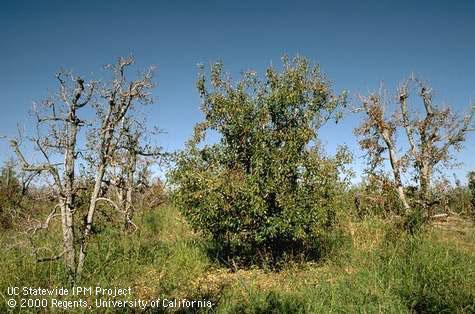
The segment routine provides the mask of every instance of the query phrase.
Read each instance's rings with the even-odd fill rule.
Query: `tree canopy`
[[[345,94],[336,95],[332,92],[330,83],[321,72],[318,66],[301,57],[290,59],[284,56],[281,70],[269,66],[263,80],[253,71],[243,73],[240,81],[234,83],[224,71],[221,62],[210,67],[209,80],[202,67],[197,85],[202,101],[201,109],[205,117],[204,121],[196,125],[193,138],[189,141],[185,150],[177,155],[176,168],[170,173],[175,189],[174,198],[178,206],[194,227],[207,233],[230,249],[248,250],[274,256],[291,251],[297,253],[310,250],[335,220],[333,205],[340,166],[350,158],[343,149],[333,158],[324,155],[317,136],[318,129],[327,121],[340,118],[340,110],[345,103]],[[215,131],[221,136],[218,143],[201,145],[208,131]]]

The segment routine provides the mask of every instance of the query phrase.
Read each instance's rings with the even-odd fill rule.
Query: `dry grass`
[[[475,223],[469,220],[463,219],[457,216],[449,216],[446,220],[433,223],[429,228],[429,234],[431,238],[448,246],[453,246],[458,248],[467,252],[475,252]]]

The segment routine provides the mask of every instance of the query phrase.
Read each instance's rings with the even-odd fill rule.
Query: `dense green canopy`
[[[339,179],[339,167],[350,158],[343,150],[334,158],[325,157],[318,142],[317,133],[320,126],[329,120],[340,116],[339,109],[345,102],[345,95],[335,96],[332,92],[329,83],[321,73],[318,66],[312,66],[306,59],[299,57],[290,60],[284,56],[281,72],[269,66],[263,81],[253,72],[245,72],[236,84],[225,74],[221,62],[211,66],[209,83],[203,68],[197,84],[202,100],[202,110],[206,119],[196,126],[194,136],[188,143],[186,150],[177,155],[176,167],[170,174],[175,187],[174,200],[195,229],[204,231],[223,244],[240,251],[265,254],[297,253],[315,249],[315,245],[334,222],[334,200]],[[216,132],[221,136],[217,144],[200,145],[209,130]]]

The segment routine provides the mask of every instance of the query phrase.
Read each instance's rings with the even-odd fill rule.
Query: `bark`
[[[390,162],[396,186],[397,192],[401,202],[403,205],[406,212],[409,211],[410,207],[407,201],[402,183],[401,178],[400,168],[398,154],[397,156],[396,148],[390,136],[386,130],[382,132],[383,138],[388,148],[390,158]]]
[[[100,193],[102,182],[105,172],[106,167],[105,162],[99,164],[96,175],[94,188],[91,196],[90,203],[88,211],[86,218],[85,225],[81,242],[78,261],[77,270],[76,272],[78,276],[81,276],[84,268],[85,259],[87,254],[87,242],[92,230],[93,221],[98,199],[100,195]]]
[[[69,132],[65,149],[64,172],[64,200],[61,207],[62,215],[63,242],[64,256],[64,260],[69,272],[70,277],[75,277],[76,263],[76,259],[74,246],[75,242],[74,223],[73,214],[75,210],[75,172],[76,146],[78,127],[78,120],[76,116],[76,105],[72,104],[68,119],[70,125]]]
[[[74,279],[75,275],[76,268],[74,244],[73,220],[72,213],[64,201],[61,205],[61,218],[62,226],[63,242],[64,262],[66,266],[68,271],[68,275],[70,279]]]

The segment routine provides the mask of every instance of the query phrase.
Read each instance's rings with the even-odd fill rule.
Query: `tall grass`
[[[206,241],[192,231],[174,208],[167,205],[151,211],[144,212],[136,217],[140,229],[132,234],[125,235],[117,228],[104,228],[94,238],[91,244],[84,277],[79,285],[113,287],[132,287],[133,298],[208,299],[214,303],[213,308],[202,311],[221,313],[381,313],[444,313],[475,313],[475,250],[473,244],[475,237],[475,228],[471,225],[458,232],[442,233],[439,229],[429,228],[414,235],[398,232],[389,222],[375,218],[357,222],[345,221],[341,227],[349,241],[337,242],[345,244],[338,250],[332,249],[324,260],[316,263],[294,263],[285,265],[278,271],[257,268],[237,269],[225,267],[208,254],[209,247]],[[14,230],[0,232],[1,258],[0,279],[0,292],[4,298],[8,286],[56,287],[66,285],[67,277],[61,262],[35,263],[27,241]],[[37,240],[39,245],[46,246],[56,243],[59,239],[53,235],[46,235]],[[0,313],[10,310],[1,299]]]

